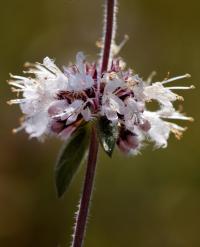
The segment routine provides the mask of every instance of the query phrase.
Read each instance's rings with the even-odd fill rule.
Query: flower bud
[[[52,132],[56,134],[59,134],[62,130],[63,132],[63,130],[65,127],[65,123],[60,121],[53,120],[51,124],[51,128],[50,126]]]
[[[144,122],[143,123],[139,125],[140,129],[144,131],[144,132],[148,132],[150,130],[151,126],[150,122],[148,120],[144,120]]]
[[[119,138],[117,142],[118,147],[122,152],[126,154],[130,153],[131,150],[133,150],[137,149],[139,145],[139,141],[136,134],[134,134],[127,130],[122,130],[124,131],[121,131]]]

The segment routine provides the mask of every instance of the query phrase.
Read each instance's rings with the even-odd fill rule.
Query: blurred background
[[[192,74],[192,79],[176,83],[196,85],[197,89],[192,91],[182,92],[185,97],[184,111],[196,119],[195,123],[188,123],[189,128],[181,141],[177,141],[174,137],[170,138],[168,149],[153,151],[151,146],[144,150],[141,155],[126,158],[116,151],[112,160],[108,158],[101,151],[92,206],[85,245],[87,247],[200,247],[200,173],[199,126],[200,114],[199,110],[200,56],[200,2],[195,0],[169,0],[165,1],[153,0],[119,0],[120,9],[118,17],[118,28],[117,41],[121,42],[125,33],[130,36],[130,40],[120,54],[135,71],[145,78],[155,69],[158,73],[156,79],[162,80],[170,70],[172,76],[188,73]],[[0,111],[1,115],[0,128],[0,247],[56,247],[60,241],[61,247],[70,246],[72,227],[81,189],[84,172],[83,168],[79,173],[70,189],[61,200],[56,200],[53,171],[57,153],[62,143],[53,139],[47,140],[44,145],[36,140],[28,140],[28,136],[22,132],[16,135],[12,134],[11,130],[19,125],[20,112],[17,106],[9,106],[4,102],[16,96],[11,93],[6,81],[9,77],[9,72],[20,75],[25,61],[33,62],[40,61],[47,55],[56,59],[56,64],[61,65],[73,61],[77,51],[83,51],[87,54],[89,59],[96,59],[99,52],[94,43],[101,37],[103,0],[38,0],[30,1],[20,0],[8,1],[0,1]]]

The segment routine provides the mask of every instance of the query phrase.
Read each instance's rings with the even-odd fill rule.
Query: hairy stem
[[[73,237],[72,247],[82,247],[85,233],[88,215],[92,194],[96,169],[98,150],[99,145],[98,141],[97,134],[95,127],[93,127],[91,135],[87,167],[85,178],[83,191],[82,195],[79,209],[76,220],[75,227],[75,231]],[[102,57],[102,62],[101,71],[102,73],[108,70],[110,57],[111,57],[111,50],[112,40],[114,39],[115,33],[114,22],[115,24],[115,14],[116,0],[106,0],[106,18],[104,36],[105,34],[104,41],[104,46],[102,52],[103,56]]]
[[[111,49],[112,43],[115,37],[115,32],[116,26],[115,28],[116,22],[116,1],[118,0],[108,0],[106,1],[105,14],[105,20],[104,35],[103,40],[104,38],[104,45],[102,53],[102,66],[101,71],[102,73],[108,70],[109,62],[109,61],[111,57]]]
[[[75,227],[75,232],[73,241],[72,246],[75,247],[80,247],[82,246],[86,227],[88,214],[91,198],[94,182],[97,161],[98,147],[98,142],[96,130],[93,126],[91,137],[89,152],[87,168],[86,172],[84,185],[83,192],[77,217],[77,221]]]

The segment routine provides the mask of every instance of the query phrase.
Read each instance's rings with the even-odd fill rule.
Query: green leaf
[[[62,196],[69,186],[78,169],[84,158],[86,152],[88,148],[89,140],[89,130],[88,126],[84,126],[84,127],[79,128],[70,139],[63,147],[58,157],[58,159],[55,170],[56,181],[56,185],[58,197]]]
[[[98,122],[98,130],[100,142],[103,149],[107,154],[111,157],[114,150],[115,146],[118,136],[118,129],[116,124],[114,124],[105,117],[101,117]]]

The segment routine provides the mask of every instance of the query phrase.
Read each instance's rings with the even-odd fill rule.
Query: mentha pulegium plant
[[[184,99],[174,91],[194,88],[191,86],[170,86],[171,82],[190,77],[188,74],[171,78],[167,78],[160,82],[152,82],[152,76],[145,80],[128,68],[123,60],[117,54],[121,46],[116,46],[115,39],[116,0],[107,0],[105,6],[105,24],[101,55],[100,59],[90,64],[82,52],[77,52],[75,64],[59,69],[53,60],[47,57],[43,61],[43,63],[27,64],[29,77],[11,75],[10,83],[14,92],[21,93],[22,97],[8,102],[12,104],[19,104],[24,116],[20,127],[15,132],[24,129],[31,138],[35,137],[42,141],[49,136],[55,136],[65,141],[65,145],[59,157],[56,167],[56,182],[58,195],[62,196],[84,157],[89,145],[88,162],[84,187],[75,227],[72,246],[77,247],[82,246],[94,179],[99,142],[108,155],[111,156],[116,144],[119,150],[126,154],[137,154],[146,142],[153,142],[156,148],[167,147],[167,142],[171,132],[179,139],[186,128],[180,126],[172,122],[173,119],[187,120],[191,121],[193,119],[174,109],[173,102]],[[148,111],[148,104],[151,100],[159,103],[159,109],[155,111]]]

